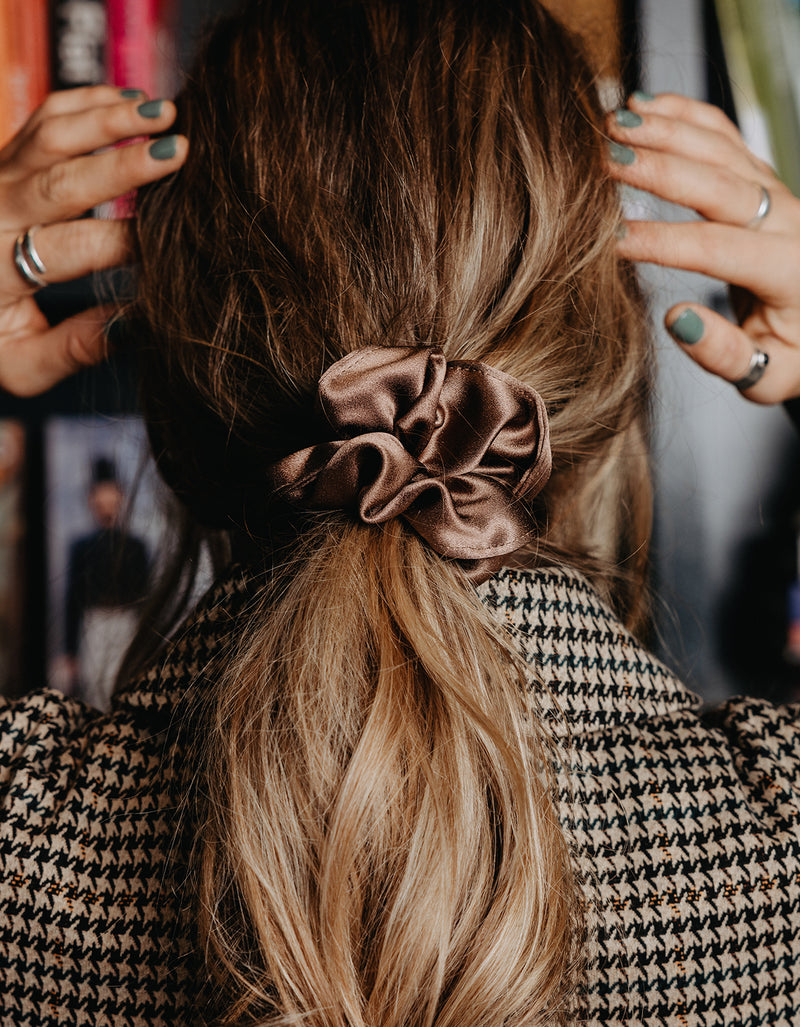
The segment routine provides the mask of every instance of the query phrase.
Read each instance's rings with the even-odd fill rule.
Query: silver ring
[[[39,226],[34,225],[15,240],[13,258],[16,269],[26,284],[36,288],[41,288],[48,284],[44,277],[46,270],[40,256],[33,243],[32,235]]]
[[[758,227],[768,214],[771,208],[771,195],[764,185],[760,185],[761,193],[761,199],[758,209],[752,219],[744,226],[751,229]]]
[[[46,275],[47,271],[33,241],[34,232],[41,226],[34,224],[25,234],[23,238],[23,245],[26,255],[36,271],[42,276]]]
[[[740,379],[732,383],[736,388],[741,391],[747,390],[760,381],[766,370],[769,360],[768,354],[755,347],[751,358],[747,373]]]

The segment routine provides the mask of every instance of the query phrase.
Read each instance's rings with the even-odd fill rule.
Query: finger
[[[721,134],[734,143],[742,146],[746,146],[738,129],[719,107],[680,94],[662,93],[650,98],[646,98],[647,94],[636,92],[631,95],[627,106],[641,114],[651,113],[687,122],[700,129],[704,129]]]
[[[51,93],[33,113],[13,137],[0,151],[0,161],[5,161],[15,154],[42,122],[49,118],[111,105],[120,103],[121,98],[137,99],[140,103],[147,98],[143,90],[125,90],[105,85],[62,90]]]
[[[699,366],[733,384],[741,380],[748,372],[756,346],[768,355],[769,362],[762,377],[755,385],[742,391],[742,395],[754,402],[764,404],[778,403],[800,394],[800,352],[776,345],[773,341],[765,338],[754,341],[744,330],[708,308],[695,305],[679,304],[667,312],[665,322],[670,333],[683,349]]]
[[[118,104],[121,98],[144,100],[147,96],[143,90],[122,89],[107,85],[95,85],[55,91],[49,94],[39,107],[35,110],[24,126],[34,126],[44,119],[52,117],[81,112],[100,107]],[[134,98],[133,93],[137,94]]]
[[[720,166],[714,166],[692,159],[642,147],[630,148],[611,143],[609,168],[613,177],[632,186],[652,193],[668,201],[693,209],[704,218],[739,227],[747,226],[759,208],[763,194],[754,174],[748,178]],[[779,226],[786,231],[800,224],[800,205],[777,180],[772,180],[770,187],[772,209],[765,223]]]
[[[32,242],[45,269],[40,275],[48,284],[69,281],[99,270],[121,266],[132,259],[132,238],[130,221],[82,219],[38,227],[32,237]],[[0,295],[18,296],[34,292],[36,287],[28,284],[18,272],[13,260],[14,238],[6,236],[8,260],[0,260]]]
[[[22,397],[38,395],[82,368],[101,362],[107,354],[107,340],[103,329],[113,311],[111,307],[97,307],[78,314],[41,333],[5,339],[0,347],[0,386],[15,395]]]
[[[54,222],[77,217],[91,207],[115,198],[178,169],[185,161],[188,150],[188,141],[184,136],[172,135],[149,141],[136,142],[99,154],[62,161],[9,189],[8,206],[13,212],[17,228],[25,228],[32,224]]]
[[[606,124],[610,136],[630,146],[667,153],[728,170],[739,174],[746,179],[770,186],[777,181],[776,176],[751,154],[741,138],[732,141],[726,134],[707,128],[701,128],[689,122],[648,112],[643,114],[623,107],[608,115]]]
[[[154,100],[148,101],[131,100],[75,112],[70,112],[43,119],[29,134],[25,145],[19,148],[14,170],[20,177],[40,169],[49,167],[59,161],[110,146],[129,138],[163,132],[172,124],[176,115],[175,105],[167,100]]]
[[[750,290],[766,302],[779,307],[795,304],[797,296],[797,268],[800,264],[800,242],[791,236],[771,234],[707,222],[670,223],[653,221],[632,221],[626,223],[627,232],[617,245],[620,255],[634,262],[645,262],[702,273]]]

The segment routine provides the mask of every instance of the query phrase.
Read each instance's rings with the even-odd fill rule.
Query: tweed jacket
[[[705,1025],[800,1025],[800,711],[744,698],[710,711],[630,636],[580,576],[562,570],[547,572],[504,571],[480,588],[481,597],[520,641],[539,676],[534,704],[564,745],[561,815],[580,870],[589,923],[585,979],[577,1018],[589,1024]],[[204,1022],[195,1000],[202,993],[203,969],[193,940],[191,887],[186,878],[180,798],[192,768],[183,751],[188,694],[201,688],[202,669],[234,626],[251,588],[242,572],[234,571],[211,590],[156,665],[116,696],[110,714],[101,714],[54,692],[42,691],[0,708],[0,1024],[7,1027],[85,1024],[95,1027],[173,1027]]]

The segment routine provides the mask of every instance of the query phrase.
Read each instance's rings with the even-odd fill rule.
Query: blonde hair
[[[200,928],[224,1023],[300,1023],[324,1027],[469,1027],[567,1022],[580,927],[578,889],[554,803],[553,748],[530,695],[523,661],[455,565],[436,556],[398,521],[378,530],[329,513],[277,521],[259,481],[268,462],[311,443],[309,414],[319,374],[336,359],[363,345],[440,345],[449,358],[482,359],[538,389],[549,409],[555,471],[532,509],[541,531],[535,548],[519,557],[530,565],[566,560],[586,571],[632,626],[642,621],[649,496],[646,451],[649,346],[633,272],[615,257],[618,196],[604,169],[600,111],[590,71],[576,44],[538,4],[524,0],[309,0],[263,0],[215,29],[179,101],[179,127],[191,140],[185,169],[142,193],[138,223],[142,268],[134,315],[142,336],[144,398],[157,459],[176,492],[203,522],[253,538],[264,555],[258,593],[220,667],[202,724],[197,846]]]

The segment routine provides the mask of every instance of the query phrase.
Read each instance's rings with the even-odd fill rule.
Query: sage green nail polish
[[[161,115],[163,108],[163,100],[160,99],[156,100],[151,100],[141,104],[137,108],[137,113],[144,118],[156,118]]]
[[[633,163],[635,159],[635,152],[631,148],[613,141],[609,143],[609,155],[611,160],[616,163],[624,165],[629,165]]]
[[[619,109],[615,112],[615,118],[618,125],[627,128],[632,128],[640,126],[643,122],[643,118],[638,114],[625,108]]]
[[[628,228],[626,223],[623,221],[616,226],[615,233],[617,239],[620,240],[624,239],[628,234]]]
[[[120,90],[120,94],[123,98],[130,99],[136,98],[144,95],[144,91],[140,89],[129,88],[125,88]]]
[[[693,310],[689,309],[681,313],[677,319],[668,326],[670,333],[680,342],[689,345],[693,345],[700,341],[704,333],[704,323]]]
[[[177,148],[177,135],[170,135],[156,140],[150,145],[149,150],[150,156],[157,160],[167,160],[175,157]]]
[[[656,96],[648,92],[641,90],[637,90],[632,93],[632,97],[636,100],[640,102],[650,102],[656,99]]]

